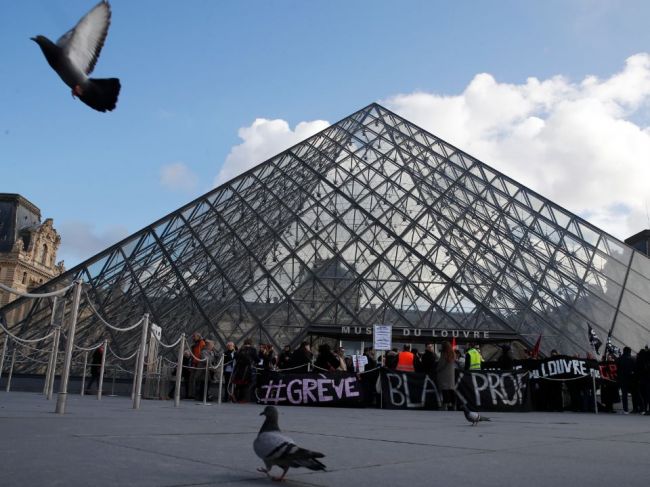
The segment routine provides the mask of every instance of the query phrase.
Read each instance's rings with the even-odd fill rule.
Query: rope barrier
[[[36,343],[45,340],[53,335],[54,331],[53,329],[48,335],[38,339],[27,340],[29,339],[22,339],[14,335],[0,322],[0,329],[1,329],[15,340],[19,342],[26,343]]]
[[[130,360],[136,356],[138,352],[139,348],[138,346],[131,356],[125,358],[118,356],[111,348],[109,344],[107,347],[109,352],[117,359],[122,361],[126,361]]]
[[[80,346],[74,345],[74,348],[81,351],[92,351],[98,348],[104,344],[103,340],[97,344],[96,345],[89,348],[82,347]]]
[[[52,350],[46,348],[40,349],[24,343],[18,343],[17,345],[30,349],[36,352],[44,352],[48,353]]]
[[[179,344],[183,338],[182,334],[177,340],[177,341],[172,344],[166,344],[161,340],[154,334],[153,336],[160,345],[165,348],[172,348]]]
[[[56,291],[45,293],[32,293],[22,292],[10,287],[0,283],[0,289],[5,291],[22,297],[35,298],[42,298],[58,296],[62,295],[74,286],[74,283],[66,287]]]
[[[120,332],[124,332],[129,331],[135,328],[141,324],[144,319],[144,317],[140,319],[137,323],[129,327],[123,328],[119,328],[112,325],[105,320],[99,313],[92,304],[92,303],[85,289],[83,291],[89,306],[98,319],[106,326],[116,331]]]
[[[195,360],[199,362],[203,362],[207,359],[203,359],[195,356],[192,352],[191,347],[186,338],[185,341],[186,346],[187,344],[187,349],[191,357]]]

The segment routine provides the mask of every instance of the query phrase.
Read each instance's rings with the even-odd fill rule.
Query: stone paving
[[[446,485],[503,486],[598,486],[622,483],[625,487],[647,485],[650,480],[650,417],[633,415],[570,413],[492,413],[492,422],[470,426],[458,412],[288,407],[280,408],[280,427],[300,445],[326,453],[327,472],[290,470],[285,485],[323,486]],[[255,469],[262,464],[252,451],[252,442],[261,424],[261,405],[203,405],[185,400],[177,410],[171,401],[143,401],[141,410],[132,410],[129,398],[109,396],[98,402],[93,396],[70,395],[65,416],[53,414],[55,404],[37,393],[0,392],[0,486],[13,486],[224,486],[275,485]]]

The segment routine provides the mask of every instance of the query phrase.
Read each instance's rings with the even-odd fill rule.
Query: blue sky
[[[284,120],[291,132],[298,123],[319,120],[334,122],[373,101],[384,101],[405,115],[418,113],[410,99],[396,97],[424,93],[431,98],[423,103],[466,95],[476,85],[487,99],[511,86],[522,93],[530,76],[544,81],[560,75],[565,86],[581,92],[580,103],[585,104],[585,80],[591,75],[605,81],[626,73],[626,58],[650,50],[650,1],[504,1],[500,2],[368,1],[138,1],[112,0],[112,25],[93,77],[120,77],[123,89],[115,112],[100,114],[71,98],[70,92],[50,68],[30,37],[40,33],[55,40],[71,27],[96,3],[92,0],[1,0],[0,5],[0,192],[20,193],[38,205],[63,234],[64,245],[60,253],[69,268],[106,245],[146,225],[210,189],[233,148],[244,143],[239,130],[253,125],[256,119]],[[609,114],[612,122],[632,125],[637,146],[624,137],[621,146],[637,148],[628,158],[632,161],[646,157],[649,114],[645,83],[646,60],[637,58],[635,82],[618,89],[615,100],[622,108]],[[636,200],[613,199],[600,208],[587,197],[559,202],[584,215],[603,215],[602,223],[625,208],[643,210],[643,187],[634,193]],[[537,179],[523,167],[508,166],[510,138],[501,138],[497,149],[474,143],[469,149],[489,163],[497,156],[524,182],[535,186]],[[549,125],[562,111],[561,89],[551,103],[526,114],[526,128],[538,118]],[[165,184],[160,175],[173,164],[192,176],[186,185]],[[561,188],[540,180],[538,189],[551,191],[550,197],[564,198]],[[434,133],[445,133],[445,117],[426,127]],[[621,101],[621,92],[642,91],[640,99]],[[622,239],[630,228],[613,225],[607,229]],[[476,76],[488,72],[497,85]],[[565,152],[556,159],[573,159],[577,157]]]

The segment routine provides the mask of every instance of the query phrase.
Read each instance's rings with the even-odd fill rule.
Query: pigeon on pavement
[[[76,26],[59,38],[56,44],[44,36],[40,35],[30,38],[39,45],[48,63],[60,77],[72,90],[72,97],[76,96],[87,105],[96,110],[103,112],[113,110],[116,105],[121,86],[119,79],[115,78],[99,79],[87,77],[93,70],[97,61],[107,35],[111,16],[110,5],[106,0],[102,0],[78,22]]]
[[[316,459],[324,457],[324,454],[304,449],[297,446],[292,439],[282,434],[278,425],[278,410],[273,406],[267,406],[261,414],[267,417],[253,444],[254,451],[264,462],[265,468],[261,467],[257,470],[277,481],[282,481],[289,468],[305,467],[311,470],[325,470],[325,465]],[[270,470],[275,465],[283,469],[282,475],[278,477],[271,477]]]
[[[482,416],[477,412],[470,410],[465,403],[463,406],[464,415],[467,421],[470,422],[474,427],[478,422],[485,421],[491,421],[490,418]]]

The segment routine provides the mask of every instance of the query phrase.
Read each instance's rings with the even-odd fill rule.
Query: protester
[[[308,372],[313,359],[313,355],[309,343],[305,341],[303,341],[298,349],[295,350],[291,356],[290,367],[295,370],[291,370],[294,373]]]
[[[502,353],[497,361],[497,365],[499,369],[504,370],[512,370],[513,366],[513,359],[511,355],[511,349],[510,345],[506,344],[501,346]]]
[[[471,344],[465,354],[465,370],[481,370],[481,365],[484,360],[480,353],[480,349],[478,344]]]
[[[278,358],[278,368],[281,370],[290,368],[291,362],[291,354],[292,354],[290,345],[285,345],[284,349],[280,354]]]
[[[235,388],[234,395],[237,402],[245,403],[251,401],[252,388],[254,380],[254,367],[258,362],[258,353],[252,344],[252,340],[247,338],[240,350],[235,354],[235,366],[231,380]]]
[[[437,363],[438,359],[435,353],[433,343],[427,343],[421,360],[422,368],[422,372],[428,375],[429,377],[434,378],[436,377],[436,371]]]
[[[384,366],[390,370],[396,370],[398,363],[398,356],[399,356],[397,348],[392,348],[391,350],[386,353]]]
[[[375,357],[375,352],[372,347],[365,347],[363,355],[367,358],[368,362],[365,368],[366,372],[368,370],[375,369],[377,366],[377,361]]]
[[[441,348],[441,356],[436,365],[435,374],[437,386],[442,393],[442,410],[455,410],[455,374],[456,364],[455,362],[456,356],[450,342],[444,341]]]
[[[225,364],[223,366],[224,372],[222,390],[223,397],[222,398],[223,401],[233,400],[233,397],[231,389],[231,379],[235,364],[236,348],[234,342],[231,341],[226,344],[226,348],[223,359]]]
[[[318,369],[325,370],[329,372],[334,372],[339,368],[340,364],[339,358],[331,351],[331,347],[328,343],[324,343],[319,345],[318,352],[318,356],[315,361],[314,364]]]
[[[398,357],[396,370],[404,372],[414,372],[414,356],[410,349],[410,345],[404,343],[403,347],[403,351],[398,354]]]
[[[96,383],[99,388],[99,380],[101,369],[102,358],[104,353],[104,349],[103,345],[95,349],[92,356],[90,366],[91,378],[86,388],[86,394],[90,394],[91,389],[93,384]]]

